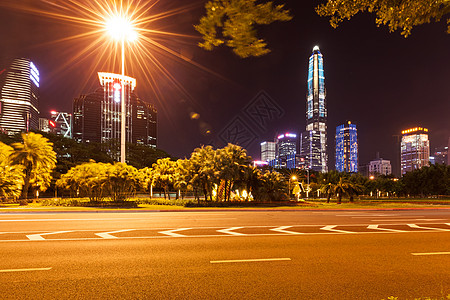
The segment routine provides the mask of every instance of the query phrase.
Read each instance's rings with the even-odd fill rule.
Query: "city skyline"
[[[159,87],[165,96],[164,101],[154,103],[160,113],[159,124],[159,147],[178,157],[186,156],[197,146],[220,140],[219,135],[232,122],[259,91],[264,90],[281,109],[283,116],[272,120],[262,129],[252,127],[256,140],[248,148],[249,154],[258,158],[259,142],[273,138],[277,132],[298,131],[306,126],[304,122],[308,58],[314,45],[318,45],[326,58],[325,76],[327,80],[328,128],[333,128],[346,119],[354,120],[359,129],[360,163],[367,163],[375,157],[376,152],[380,152],[382,157],[393,161],[396,149],[394,135],[400,135],[402,130],[419,124],[429,129],[431,148],[446,145],[450,134],[448,113],[450,107],[448,82],[450,62],[447,54],[450,46],[443,22],[417,27],[406,40],[397,32],[391,33],[384,27],[376,28],[372,15],[362,15],[342,24],[338,29],[331,28],[327,19],[316,16],[313,2],[284,1],[295,17],[292,21],[262,27],[260,35],[267,39],[271,53],[260,58],[240,59],[225,48],[209,52],[196,47],[197,38],[165,41],[168,47],[183,55],[185,63],[165,59],[164,64],[174,75],[181,86],[187,91],[187,95],[180,95],[167,81],[159,80]],[[68,25],[54,26],[55,22],[21,12],[3,9],[0,13],[0,32],[5,41],[0,47],[0,55],[28,57],[35,62],[41,77],[41,111],[71,111],[71,103],[74,97],[90,91],[95,83],[93,79],[86,84],[86,78],[92,78],[92,72],[103,71],[117,72],[119,70],[90,70],[94,62],[88,60],[77,63],[61,74],[54,71],[71,55],[69,43],[54,43],[54,41],[80,31]],[[171,21],[159,25],[171,31],[197,36],[192,26],[204,12],[203,1],[193,1],[198,5],[187,13],[174,16]],[[155,97],[141,85],[137,87],[140,96],[152,103]],[[329,133],[328,140],[329,167],[334,165],[333,141]],[[160,10],[181,6],[183,1],[175,1],[171,4],[159,4]],[[189,60],[215,72],[213,74],[191,66]],[[138,80],[143,83],[144,79],[137,73]]]

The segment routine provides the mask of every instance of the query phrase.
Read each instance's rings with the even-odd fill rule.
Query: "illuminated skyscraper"
[[[335,166],[337,171],[344,172],[350,172],[354,173],[358,172],[358,151],[357,130],[356,125],[349,121],[345,124],[341,125],[336,128],[336,161]]]
[[[9,65],[4,68],[0,65],[0,131],[10,134],[32,130],[37,130],[39,127],[39,113],[38,108],[39,86],[39,72],[35,65],[29,59],[23,58],[16,58]]]
[[[302,134],[301,143],[301,156],[305,159],[307,168],[322,172],[328,172],[327,142],[327,120],[326,97],[323,57],[318,46],[315,46],[309,60],[307,88],[306,123],[306,131]]]
[[[75,140],[82,142],[95,142],[108,143],[116,146],[120,146],[121,96],[121,75],[109,73],[98,73],[101,87],[93,93],[86,95],[82,95],[74,100],[73,129],[73,136]],[[155,148],[157,144],[157,112],[154,106],[145,102],[138,98],[134,92],[136,84],[136,79],[129,77],[124,78],[125,83],[126,119],[126,142],[147,145]],[[108,151],[114,159],[120,159],[119,147],[111,147]]]
[[[266,141],[261,143],[261,161],[265,161],[268,162],[276,158],[276,143],[274,142]]]
[[[429,147],[428,132],[428,128],[416,127],[402,131],[401,150],[401,170],[402,174],[415,170],[428,165],[430,153]]]

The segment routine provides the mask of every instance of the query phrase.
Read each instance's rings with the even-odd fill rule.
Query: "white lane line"
[[[0,273],[17,272],[37,271],[42,271],[51,270],[52,268],[53,267],[49,267],[45,268],[35,268],[17,269],[6,269],[0,270]]]
[[[336,232],[343,233],[357,233],[355,232],[347,231],[335,229],[333,229],[339,225],[329,225],[325,226],[319,229],[323,230]]]
[[[412,255],[419,256],[434,255],[450,255],[450,252],[430,252],[428,253],[411,253]]]
[[[413,221],[417,221],[421,219],[373,219],[369,221],[378,222],[384,222],[388,221],[392,222],[396,222]]]
[[[304,234],[300,232],[296,232],[287,230],[285,230],[292,227],[294,226],[280,226],[280,227],[269,229],[272,231],[283,233],[292,234]]]
[[[39,240],[46,240],[41,236],[46,235],[60,234],[65,233],[72,232],[74,231],[57,231],[55,232],[51,232],[38,234],[26,235],[26,237],[30,240],[36,241]]]
[[[191,228],[179,228],[181,229],[176,229],[163,231],[159,231],[158,233],[166,235],[173,237],[186,237],[186,235],[184,235],[176,233],[177,232],[185,230],[193,229]]]
[[[105,218],[91,218],[93,219],[87,218],[89,219],[11,219],[7,220],[7,219],[0,220],[0,222],[41,222],[56,221],[111,221],[130,220],[135,220],[137,219],[129,218],[109,218],[111,219]],[[141,220],[145,220],[143,219],[138,219]]]
[[[251,262],[258,262],[277,261],[291,261],[291,259],[289,258],[267,258],[263,259],[250,259],[232,260],[226,260],[210,261],[211,264],[224,263],[232,263]]]
[[[122,232],[124,232],[136,230],[137,229],[125,229],[121,230],[107,232],[97,233],[94,234],[96,235],[103,238],[108,239],[115,239],[119,238],[110,234],[112,234]]]
[[[446,229],[438,228],[427,227],[419,226],[415,224],[407,224],[409,227],[419,229],[435,230],[438,231],[450,231],[450,229]]]
[[[379,225],[372,224],[367,227],[369,229],[380,230],[384,231],[397,232],[408,232],[408,231],[392,229],[384,228],[380,228],[378,227]]]
[[[245,236],[246,234],[236,232],[232,231],[235,230],[240,229],[245,227],[232,227],[230,228],[219,230],[215,230],[218,232],[232,235],[239,236]]]

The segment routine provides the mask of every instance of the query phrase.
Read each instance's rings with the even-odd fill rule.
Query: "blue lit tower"
[[[39,89],[39,72],[35,65],[28,58],[18,58],[13,60],[4,67],[0,65],[0,131],[10,134],[39,129],[38,105]]]
[[[307,86],[306,126],[306,131],[302,134],[301,143],[301,156],[305,159],[307,168],[322,172],[328,172],[327,162],[328,164],[328,159],[326,151],[327,147],[327,120],[326,97],[323,57],[318,46],[314,46],[312,54],[309,59],[308,77]]]
[[[358,153],[357,130],[356,125],[349,121],[345,124],[336,127],[336,161],[335,166],[337,171],[344,172],[350,172],[354,173],[358,172]]]

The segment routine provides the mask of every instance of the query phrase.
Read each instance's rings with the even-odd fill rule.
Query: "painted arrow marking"
[[[419,226],[415,224],[407,224],[409,227],[419,229],[435,230],[438,231],[450,231],[450,229],[435,228],[429,227],[425,227]]]
[[[379,225],[372,224],[367,227],[369,229],[380,230],[384,231],[397,232],[406,232],[408,231],[400,230],[384,228],[380,228],[378,227]]]
[[[294,226],[282,226],[275,228],[269,230],[279,232],[281,233],[292,234],[303,234],[305,233],[291,231],[287,230],[285,230]]]
[[[114,239],[119,238],[110,234],[112,234],[122,232],[132,231],[136,229],[124,229],[122,230],[113,231],[109,232],[95,233],[95,235],[96,235],[103,238],[108,239]]]
[[[354,232],[341,230],[335,229],[334,228],[339,225],[329,225],[325,226],[319,229],[323,230],[335,232],[346,233],[356,233]]]
[[[158,232],[158,233],[174,237],[186,237],[186,235],[184,235],[176,233],[176,232],[181,231],[192,229],[193,228],[179,228],[181,229],[176,229],[172,230],[162,231]]]
[[[36,241],[39,240],[46,240],[41,236],[46,235],[60,234],[65,233],[72,232],[74,231],[56,231],[58,232],[53,232],[37,234],[27,235],[25,236],[30,240]]]
[[[238,236],[245,236],[246,234],[235,232],[233,230],[241,229],[245,227],[232,227],[230,228],[223,229],[221,230],[217,230],[217,232],[233,235]]]

